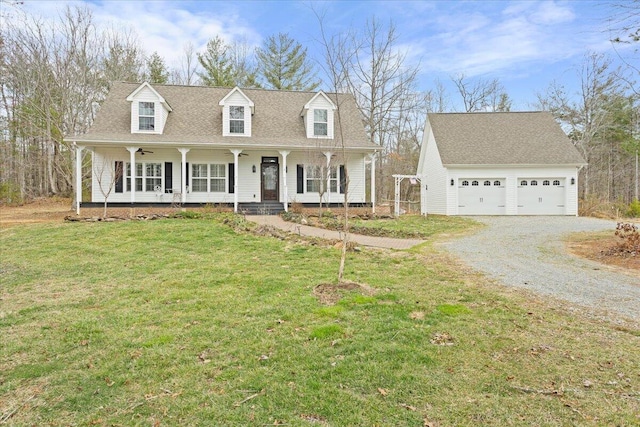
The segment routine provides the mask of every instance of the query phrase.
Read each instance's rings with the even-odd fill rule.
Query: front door
[[[261,165],[261,195],[262,201],[278,201],[279,191],[278,192],[279,174],[279,166],[277,157],[263,157]]]

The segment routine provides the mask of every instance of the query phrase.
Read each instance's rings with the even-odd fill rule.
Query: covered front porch
[[[350,153],[344,161],[335,151],[274,149],[247,147],[214,148],[198,146],[135,145],[121,146],[104,146],[76,145],[76,213],[80,212],[82,196],[82,164],[84,155],[91,154],[91,202],[121,205],[164,204],[170,205],[215,204],[233,206],[234,213],[242,211],[242,205],[278,203],[287,211],[291,203],[334,205],[340,203],[365,204],[365,164],[372,164],[370,178],[371,194],[375,194],[375,164],[368,153]],[[344,192],[345,170],[348,170],[349,191],[346,199]],[[315,173],[324,167],[329,172],[322,174]],[[375,206],[375,198],[371,197],[370,203]]]

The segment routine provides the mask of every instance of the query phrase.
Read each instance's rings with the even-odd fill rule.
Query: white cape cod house
[[[370,161],[379,147],[368,141],[360,114],[351,95],[252,89],[119,83],[114,83],[89,132],[76,140],[76,193],[78,214],[81,206],[81,163],[84,150],[90,150],[92,158],[92,179],[91,204],[104,203],[106,193],[110,205],[158,205],[178,203],[184,205],[223,204],[234,207],[236,213],[245,205],[274,205],[286,210],[290,203],[318,205],[322,194],[322,203],[332,205],[347,203],[362,206],[376,202],[365,200],[365,164],[372,162],[371,181],[375,180],[375,162]],[[348,179],[348,200],[345,200],[345,185]]]
[[[417,174],[421,181],[421,210],[423,214],[430,213],[448,215],[578,215],[578,170],[587,164],[549,112],[501,112],[497,113],[428,113],[421,149]]]

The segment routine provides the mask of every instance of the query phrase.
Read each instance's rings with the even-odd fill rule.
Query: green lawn
[[[341,251],[299,240],[282,240],[238,232],[212,219],[184,220],[177,219],[142,222],[80,223],[13,227],[0,231],[0,425],[74,425],[123,426],[139,425],[216,426],[274,425],[319,426],[637,425],[640,421],[640,331],[594,320],[542,301],[503,291],[479,276],[462,269],[428,246],[412,252],[365,250],[348,254],[346,278],[367,288],[341,290],[336,305],[322,304],[313,290],[317,285],[335,283]]]

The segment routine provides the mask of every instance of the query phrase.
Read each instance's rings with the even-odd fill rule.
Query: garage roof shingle
[[[492,112],[490,113],[429,113],[428,117],[443,164],[449,165],[584,165],[585,161],[550,113],[546,112]]]

